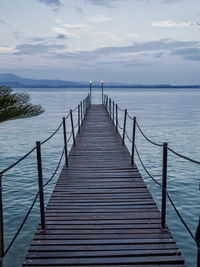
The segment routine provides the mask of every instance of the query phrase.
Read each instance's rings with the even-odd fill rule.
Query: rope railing
[[[136,121],[136,125],[138,129],[144,138],[150,143],[156,146],[161,147],[164,145],[155,142],[148,138],[141,129],[138,123]]]
[[[171,205],[175,211],[181,222],[192,238],[195,242],[197,246],[197,267],[200,267],[200,217],[197,228],[195,236],[189,227],[178,210],[171,197],[167,189],[167,165],[168,151],[181,158],[196,164],[200,165],[200,161],[188,157],[177,152],[169,147],[167,143],[157,143],[148,138],[141,128],[136,120],[136,117],[132,117],[127,111],[127,109],[120,108],[118,104],[113,102],[110,97],[108,103],[108,96],[105,96],[105,100],[104,104],[109,116],[115,125],[116,127],[116,131],[118,134],[118,127],[122,132],[122,145],[126,144],[125,143],[125,137],[132,145],[131,160],[131,164],[134,165],[134,153],[136,152],[138,158],[143,168],[150,178],[158,185],[162,188],[162,197],[161,220],[161,225],[164,230],[166,227],[166,198],[168,198]],[[140,134],[150,143],[158,147],[162,147],[163,151],[162,168],[162,184],[157,181],[150,173],[143,162],[136,146],[135,141],[136,128],[138,129]],[[132,139],[129,135],[126,129],[126,123],[127,117],[133,121],[133,126]],[[118,110],[124,112],[124,116],[123,127],[120,125],[118,117]],[[111,103],[112,101],[114,106],[115,104],[115,108],[111,109]]]
[[[36,142],[36,146],[34,147],[27,153],[11,165],[0,172],[0,265],[2,266],[3,259],[7,254],[11,248],[20,233],[30,214],[37,200],[39,195],[40,201],[40,209],[41,225],[41,229],[45,232],[45,223],[44,194],[43,189],[52,181],[56,174],[61,164],[64,155],[65,153],[65,166],[68,167],[68,159],[67,146],[73,136],[75,146],[75,132],[74,130],[78,127],[77,133],[80,133],[80,125],[82,125],[85,117],[90,105],[90,99],[89,94],[84,100],[80,102],[77,107],[70,111],[66,117],[63,117],[63,120],[58,127],[48,138],[41,142]],[[3,174],[4,174],[17,165],[35,151],[36,149],[37,155],[38,181],[39,190],[37,192],[32,202],[32,203],[12,239],[6,249],[4,249],[4,232],[3,227],[4,223],[3,212],[3,204],[2,184]],[[50,178],[43,184],[42,162],[41,151],[41,146],[47,142],[56,135],[56,134],[63,125],[64,147],[60,156],[58,162],[54,171]],[[71,123],[71,130],[68,138],[67,139],[66,124],[66,120],[70,117]],[[74,128],[74,123],[73,112],[76,112],[78,109],[78,114],[77,123]]]

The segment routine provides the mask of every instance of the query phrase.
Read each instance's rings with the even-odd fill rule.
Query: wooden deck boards
[[[184,261],[178,248],[169,230],[161,231],[160,218],[160,213],[136,166],[130,167],[130,155],[126,147],[121,145],[121,138],[115,131],[114,127],[102,105],[92,105],[88,112],[87,117],[81,129],[81,133],[76,136],[76,147],[71,148],[68,169],[64,166],[46,209],[46,234],[42,233],[39,225],[32,242],[23,265],[31,267],[36,266],[117,266],[184,266]]]

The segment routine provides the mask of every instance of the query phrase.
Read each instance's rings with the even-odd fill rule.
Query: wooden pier
[[[122,145],[122,141],[107,113],[103,105],[91,105],[88,112],[80,133],[76,138],[76,145],[71,148],[69,159],[69,166],[63,168],[55,188],[49,201],[45,212],[46,230],[42,232],[39,225],[32,242],[23,265],[31,267],[36,266],[119,266],[185,266],[181,253],[168,229],[161,229],[161,214],[136,166],[131,167],[131,157],[126,147]]]

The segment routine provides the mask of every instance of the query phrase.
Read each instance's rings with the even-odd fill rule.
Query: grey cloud
[[[134,44],[130,46],[118,47],[107,47],[98,49],[92,52],[81,52],[87,56],[89,54],[94,54],[94,56],[99,56],[116,54],[123,53],[145,52],[152,51],[170,51],[176,48],[187,47],[195,46],[196,45],[200,43],[196,42],[190,42],[172,41],[164,39],[163,40],[155,41],[144,43],[134,43]]]
[[[5,21],[1,19],[0,18],[0,23],[3,24],[5,24]]]
[[[41,54],[45,54],[51,52],[51,50],[56,49],[62,49],[66,47],[63,45],[54,45],[36,44],[21,44],[23,45],[16,46],[16,50],[18,50],[19,51],[15,54],[18,55],[26,55]]]
[[[68,37],[63,34],[59,34],[56,38],[61,40],[65,40],[70,39]]]
[[[84,0],[87,2],[92,5],[102,6],[111,7],[113,3],[119,2],[121,0]]]
[[[63,5],[62,4],[60,0],[38,0],[38,1],[43,3],[49,6],[55,7],[59,7]]]
[[[200,48],[196,47],[192,47],[194,48],[186,48],[180,49],[176,49],[172,51],[172,55],[178,55],[182,57],[184,59],[192,61],[200,61]]]
[[[84,13],[83,12],[83,9],[79,7],[75,7],[76,12],[80,14]]]

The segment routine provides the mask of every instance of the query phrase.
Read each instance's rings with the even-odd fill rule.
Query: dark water
[[[122,108],[128,108],[130,115],[136,116],[139,124],[148,137],[158,143],[167,142],[171,148],[187,156],[200,160],[199,140],[200,136],[200,91],[188,89],[167,89],[127,89],[115,90],[105,90]],[[41,116],[33,118],[11,121],[0,124],[0,171],[8,166],[28,151],[35,145],[35,141],[42,141],[52,133],[57,127],[68,110],[76,106],[87,93],[85,89],[28,89],[33,103],[42,104],[46,111]],[[34,152],[24,161],[3,176],[3,187],[5,240],[6,246],[13,236],[29,207],[37,191],[37,180],[36,157]],[[199,215],[199,183],[200,171],[199,166],[188,162],[169,153],[168,162],[168,187],[170,194],[183,217],[194,234],[196,229]],[[31,241],[39,219],[38,202],[12,248],[5,258],[5,266],[20,266],[25,256],[28,247]],[[196,246],[182,225],[168,202],[167,222],[178,245],[181,249],[188,266],[196,266]],[[151,174],[160,182],[162,171],[162,149],[149,144],[137,131],[136,136],[136,144],[143,160]],[[44,173],[44,179],[47,180],[53,173],[62,151],[63,141],[62,128],[53,139],[42,146],[42,153]],[[136,157],[137,164],[159,207],[161,198],[161,189],[146,175]],[[101,99],[100,90],[93,90],[93,103],[100,103]],[[45,197],[46,203],[55,183],[57,176],[45,191]],[[132,121],[127,120],[128,132],[131,137]],[[120,120],[122,126],[123,112],[119,112]],[[131,144],[126,142],[129,149]]]

